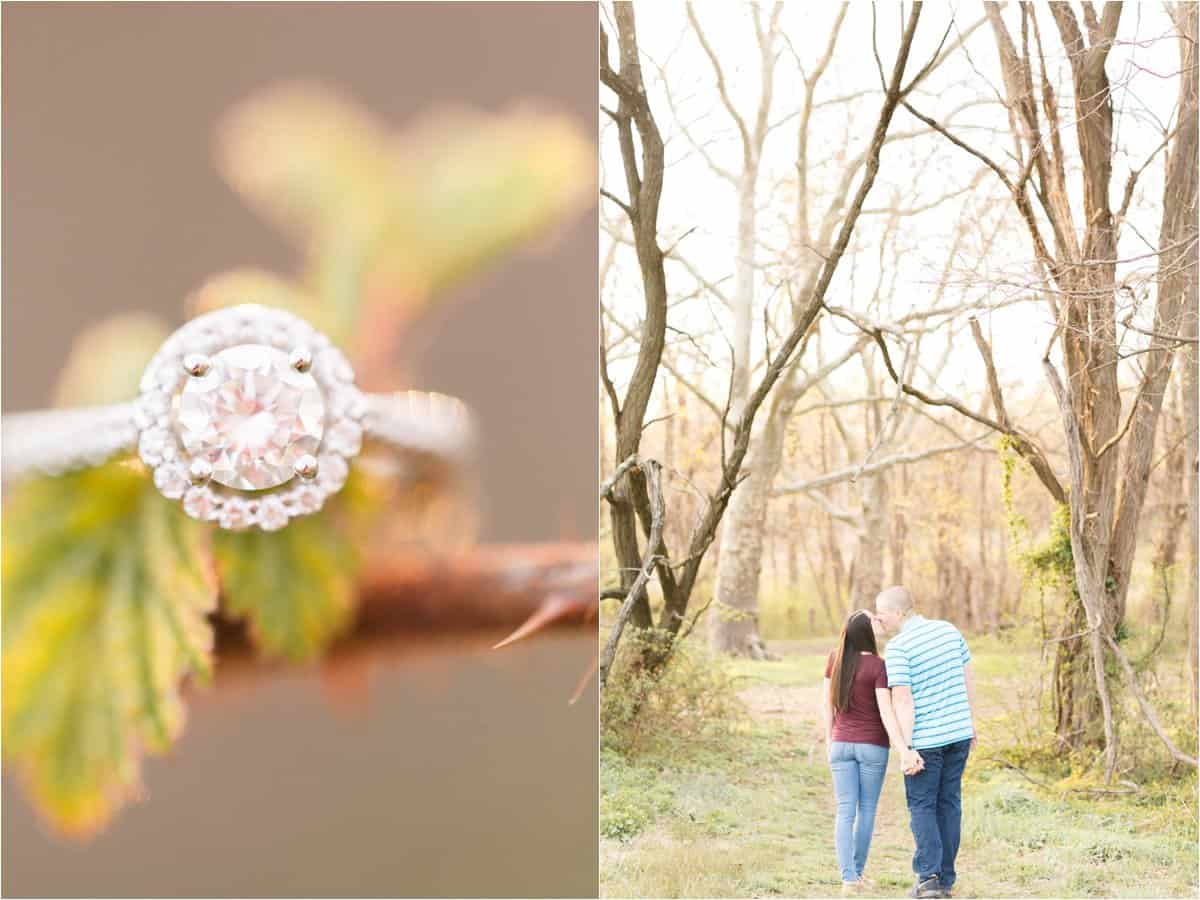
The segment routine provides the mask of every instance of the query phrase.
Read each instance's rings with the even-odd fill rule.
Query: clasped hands
[[[914,749],[908,748],[901,751],[901,766],[902,770],[905,775],[914,775],[924,769],[924,761],[920,754]]]

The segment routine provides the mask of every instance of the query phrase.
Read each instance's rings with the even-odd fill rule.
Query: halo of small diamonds
[[[151,470],[157,487],[168,498],[181,501],[184,511],[194,518],[234,530],[257,527],[270,532],[284,527],[292,517],[314,513],[346,483],[350,461],[360,452],[366,403],[354,383],[354,372],[343,354],[331,345],[329,339],[300,318],[282,310],[250,304],[209,312],[188,322],[170,336],[147,365],[141,384],[135,421],[139,431],[138,453]],[[318,462],[315,477],[293,476],[274,487],[261,490],[238,489],[196,475],[212,469],[194,461],[206,458],[190,454],[182,439],[179,418],[182,396],[190,378],[212,377],[211,361],[224,351],[249,344],[291,353],[296,370],[314,381],[324,407],[323,420],[298,437],[301,449],[308,453],[316,434],[320,441],[312,452]]]

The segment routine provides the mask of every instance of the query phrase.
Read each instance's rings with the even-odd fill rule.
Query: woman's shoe
[[[842,892],[843,896],[855,895],[861,891],[866,886],[861,879],[856,881],[842,881]]]
[[[877,883],[872,879],[864,875],[860,875],[858,882],[863,888],[873,890],[877,888]]]

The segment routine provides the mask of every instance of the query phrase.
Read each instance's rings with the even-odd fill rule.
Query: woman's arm
[[[890,690],[885,688],[877,688],[875,692],[882,721],[891,743],[893,749],[901,752],[907,749],[907,740],[899,725],[893,704]]]
[[[831,678],[825,677],[823,683],[823,688],[821,696],[821,719],[823,724],[825,740],[827,748],[831,747],[832,741],[833,710],[831,699]]]
[[[884,688],[877,688],[875,692],[882,721],[892,745],[901,755],[901,765],[906,774],[923,767],[923,761],[918,753],[908,748],[908,738],[900,724],[892,701],[891,690]]]

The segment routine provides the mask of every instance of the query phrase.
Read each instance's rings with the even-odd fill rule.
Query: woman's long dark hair
[[[861,609],[850,614],[842,630],[831,670],[832,703],[836,710],[844,712],[849,708],[853,682],[860,660],[861,652],[866,651],[877,655],[877,645],[870,615]]]

